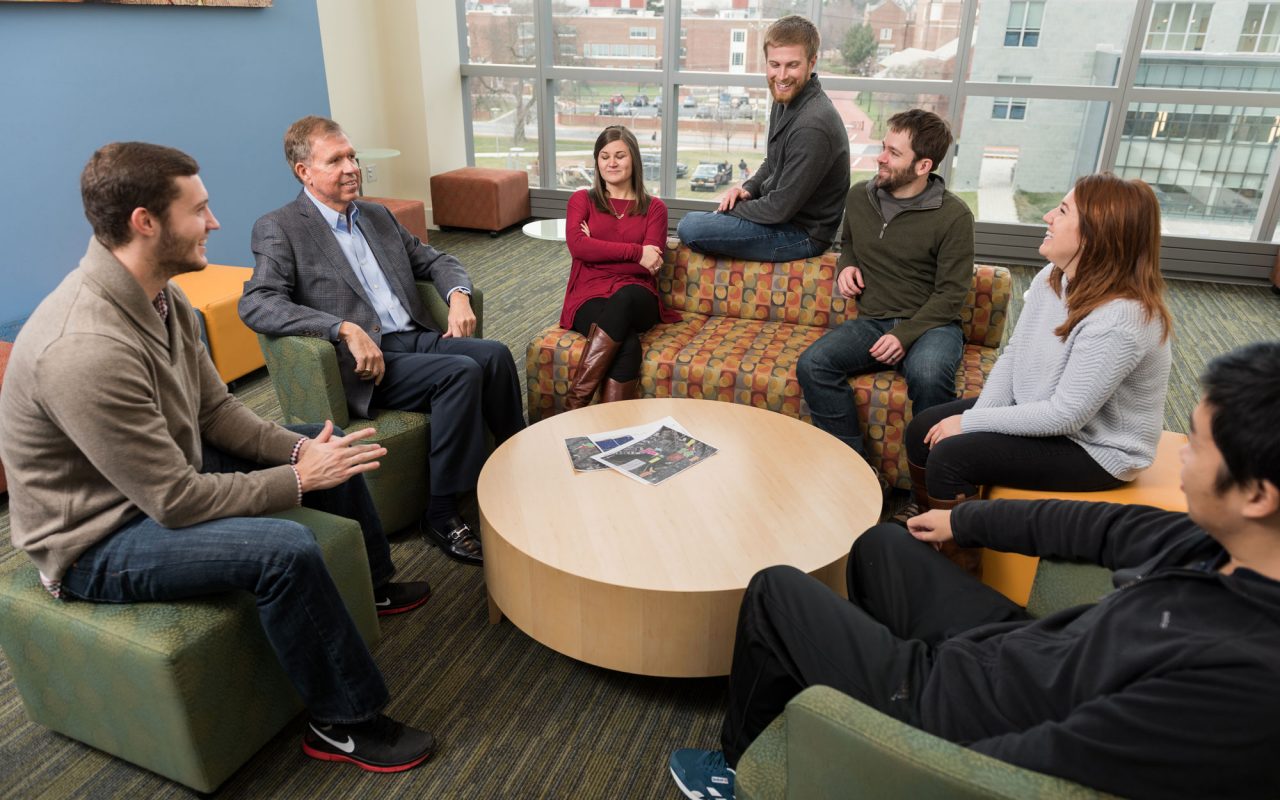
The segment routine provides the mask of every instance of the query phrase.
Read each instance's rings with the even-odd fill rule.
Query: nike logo
[[[375,601],[375,607],[390,607],[391,601],[389,597],[382,600]]]
[[[308,725],[314,733],[326,742],[341,751],[348,754],[352,753],[355,748],[354,742],[350,736],[347,736],[345,742],[339,742],[327,736],[322,732],[313,724]]]

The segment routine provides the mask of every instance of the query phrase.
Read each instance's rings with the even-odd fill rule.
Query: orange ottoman
[[[209,264],[203,271],[182,274],[172,279],[186,295],[194,309],[202,316],[206,346],[222,380],[226,383],[264,366],[265,362],[255,334],[241,320],[237,308],[244,284],[252,275],[252,268]]]
[[[377,203],[386,207],[402,226],[424,243],[428,242],[428,234],[424,203],[420,201],[368,196],[363,196],[361,200]]]
[[[1187,435],[1166,431],[1160,437],[1154,462],[1132,481],[1112,490],[1096,492],[1050,492],[1014,489],[995,486],[986,488],[985,499],[1021,499],[1025,500],[1056,499],[1143,505],[1183,512],[1187,510],[1186,499],[1181,489],[1179,450],[1187,443]],[[983,549],[983,582],[1020,604],[1026,606],[1039,558]]]
[[[467,167],[436,175],[431,178],[433,220],[436,225],[484,230],[495,236],[501,230],[531,217],[527,172],[515,170]]]
[[[12,343],[8,342],[0,341],[0,387],[2,389],[4,373],[13,347]],[[2,463],[0,463],[0,493],[7,492],[7,482]]]

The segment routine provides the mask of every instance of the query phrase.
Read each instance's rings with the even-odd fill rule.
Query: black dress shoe
[[[449,519],[444,532],[428,522],[423,523],[424,536],[439,547],[446,555],[460,562],[473,565],[483,565],[483,556],[481,542],[473,533],[469,525],[459,516],[455,515]]]
[[[390,582],[374,590],[375,607],[379,616],[387,616],[407,612],[424,604],[431,597],[431,588],[428,582],[424,581],[417,582]]]

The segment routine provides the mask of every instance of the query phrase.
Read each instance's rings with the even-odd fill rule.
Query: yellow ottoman
[[[984,499],[1019,499],[1023,500],[1056,499],[1143,505],[1183,512],[1187,511],[1186,498],[1181,490],[1179,450],[1188,442],[1184,434],[1164,431],[1159,442],[1154,462],[1131,482],[1112,490],[1096,492],[1050,492],[1014,489],[996,486],[988,487]],[[983,582],[1020,604],[1026,606],[1039,561],[1036,557],[983,549]]]
[[[237,308],[244,284],[252,275],[252,268],[209,264],[203,271],[185,273],[172,279],[184,292],[195,310],[201,314],[207,348],[222,380],[226,383],[264,366],[265,362],[255,334],[241,321]]]

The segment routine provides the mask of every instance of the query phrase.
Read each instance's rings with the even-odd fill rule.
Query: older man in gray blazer
[[[465,563],[482,564],[481,544],[458,512],[457,494],[473,489],[487,453],[485,425],[499,443],[524,427],[516,367],[508,349],[500,342],[472,338],[477,322],[470,304],[471,282],[458,260],[425,244],[408,232],[384,206],[359,201],[359,169],[352,144],[335,121],[310,115],[295,122],[285,134],[285,158],[304,189],[294,201],[258,219],[251,234],[256,267],[239,304],[240,315],[253,330],[270,335],[302,335],[328,339],[335,344],[347,401],[355,415],[367,417],[371,407],[432,413],[430,464],[431,496],[424,532],[448,555]],[[416,292],[414,280],[430,280],[450,307],[446,331],[438,330]]]

